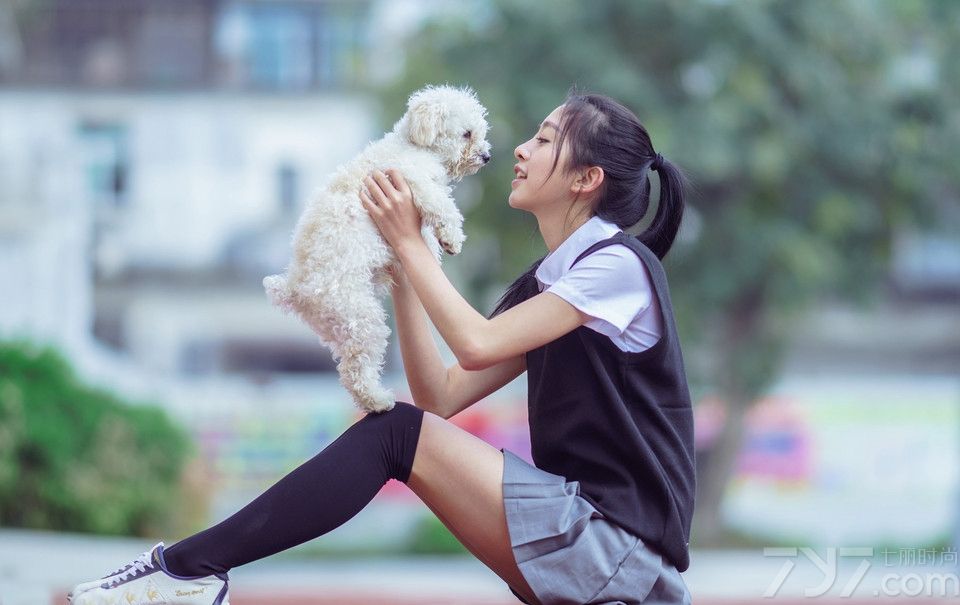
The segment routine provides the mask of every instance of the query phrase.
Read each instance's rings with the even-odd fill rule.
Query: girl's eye
[[[549,142],[549,141],[541,137],[536,137],[536,141],[543,143]]]

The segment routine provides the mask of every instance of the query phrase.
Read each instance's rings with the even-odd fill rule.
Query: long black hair
[[[648,170],[659,172],[660,194],[657,210],[649,226],[636,237],[662,260],[672,246],[682,219],[684,208],[684,178],[679,168],[655,151],[646,130],[634,113],[617,101],[605,95],[581,92],[574,87],[570,89],[563,104],[550,175],[556,170],[563,144],[568,141],[571,147],[567,165],[560,167],[564,174],[594,166],[602,168],[604,174],[593,213],[625,230],[640,222],[647,213],[651,189]],[[539,293],[534,272],[547,255],[536,261],[506,289],[488,319]]]

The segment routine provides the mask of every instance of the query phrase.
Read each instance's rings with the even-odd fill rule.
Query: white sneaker
[[[177,576],[168,571],[163,558],[164,542],[160,542],[150,550],[143,553],[132,562],[99,580],[78,584],[68,595],[68,601],[75,605],[228,605],[228,574],[188,577]]]
[[[135,563],[129,563],[125,565],[99,579],[81,583],[76,586],[67,596],[69,601],[75,595],[85,591],[99,586],[112,578],[133,567]],[[155,546],[141,554],[137,560],[140,560],[145,557],[149,558],[151,552],[158,546],[164,546],[162,541]]]

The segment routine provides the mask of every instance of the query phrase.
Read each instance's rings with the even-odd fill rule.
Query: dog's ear
[[[408,110],[404,118],[403,133],[413,144],[424,147],[428,147],[434,144],[441,131],[443,121],[446,116],[446,107],[435,90],[429,88],[419,91],[411,96],[408,102]]]

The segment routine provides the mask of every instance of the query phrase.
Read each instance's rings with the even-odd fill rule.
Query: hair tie
[[[651,169],[655,171],[659,171],[663,164],[664,159],[660,153],[657,153],[651,165]]]

